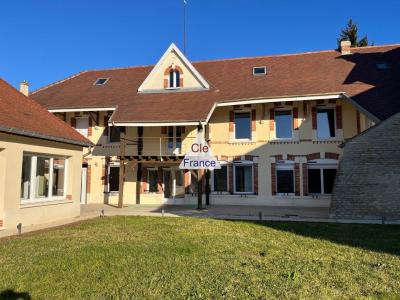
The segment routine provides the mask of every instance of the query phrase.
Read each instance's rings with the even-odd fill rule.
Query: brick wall
[[[343,155],[338,170],[330,212],[332,217],[347,219],[379,219],[383,218],[392,219],[400,219],[400,113],[366,131],[357,137],[351,140],[345,145]]]

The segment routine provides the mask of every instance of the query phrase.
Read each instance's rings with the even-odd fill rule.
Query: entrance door
[[[164,193],[164,197],[165,199],[172,198],[172,181],[171,170],[165,169],[163,171],[163,175]]]
[[[86,204],[86,196],[87,192],[86,188],[87,178],[87,168],[88,167],[84,166],[81,171],[81,192],[80,203],[82,204]]]

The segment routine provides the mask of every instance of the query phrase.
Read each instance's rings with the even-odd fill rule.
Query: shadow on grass
[[[0,300],[30,300],[31,298],[30,294],[27,292],[16,292],[10,289],[6,289],[8,290],[3,290],[0,294]]]
[[[292,233],[300,236],[323,240],[329,241],[338,244],[365,249],[377,252],[381,252],[390,254],[400,256],[400,226],[396,225],[381,225],[359,224],[344,224],[322,223],[292,222],[257,221],[242,221],[239,222],[246,222],[263,226],[278,230]]]

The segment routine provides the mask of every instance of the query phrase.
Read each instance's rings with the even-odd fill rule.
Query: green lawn
[[[34,299],[107,299],[111,298],[124,299],[140,298],[165,299],[236,298],[240,299],[303,298],[323,299],[330,298],[383,298],[400,299],[400,226],[329,224],[289,222],[255,222],[184,218],[138,217],[109,217],[89,221],[61,228],[0,240],[0,291],[9,290],[30,295]]]

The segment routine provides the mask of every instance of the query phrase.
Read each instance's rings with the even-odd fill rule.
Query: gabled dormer
[[[173,92],[180,91],[205,90],[209,89],[209,85],[203,77],[194,67],[173,42],[138,89],[138,92],[144,93]]]

